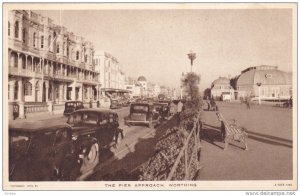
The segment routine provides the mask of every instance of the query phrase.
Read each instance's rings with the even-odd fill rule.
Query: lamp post
[[[261,83],[259,82],[257,83],[258,89],[258,93],[259,105],[261,105],[261,100],[260,93],[260,89]]]
[[[196,58],[196,52],[195,54],[192,50],[188,55],[187,53],[189,60],[190,58],[191,64],[191,73],[192,71],[193,62]]]

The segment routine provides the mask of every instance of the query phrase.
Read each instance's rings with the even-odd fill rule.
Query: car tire
[[[99,146],[98,142],[96,142],[92,144],[91,145],[88,153],[85,153],[83,158],[82,159],[82,164],[80,168],[80,172],[81,174],[85,174],[87,172],[92,170],[96,167],[99,162]],[[84,148],[87,150],[87,147]]]
[[[152,120],[148,123],[150,124],[147,126],[152,129],[153,128],[154,128]]]

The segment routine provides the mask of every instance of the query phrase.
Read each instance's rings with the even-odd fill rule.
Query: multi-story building
[[[94,49],[92,43],[84,40],[84,38],[75,35],[64,27],[56,24],[49,18],[28,10],[15,10],[9,12],[8,21],[8,56],[9,78],[8,93],[10,103],[16,101],[20,103],[33,102],[44,102],[63,103],[67,100],[77,100],[88,101],[91,99],[97,99],[100,86],[98,82],[99,75],[99,71],[95,69],[93,62]]]

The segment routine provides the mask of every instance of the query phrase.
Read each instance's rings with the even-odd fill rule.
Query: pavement
[[[219,109],[223,116],[228,120],[235,119],[238,125],[247,128],[248,132],[248,144],[249,150],[245,152],[243,144],[233,141],[226,151],[223,150],[224,144],[220,138],[220,122],[217,120],[216,113],[212,111],[204,111],[205,120],[204,131],[205,135],[202,141],[201,162],[204,167],[200,174],[200,180],[291,180],[293,177],[293,146],[293,140],[292,117],[292,110],[287,108],[281,108],[272,106],[258,105],[253,105],[249,111],[245,104],[229,103],[223,103],[218,103]]]

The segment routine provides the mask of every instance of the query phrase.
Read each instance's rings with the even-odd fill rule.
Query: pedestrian
[[[177,105],[177,125],[181,124],[180,123],[180,115],[182,111],[183,107],[183,104],[181,100],[180,100]]]
[[[247,97],[245,101],[246,103],[247,109],[250,109],[250,104],[251,98],[249,97]]]

